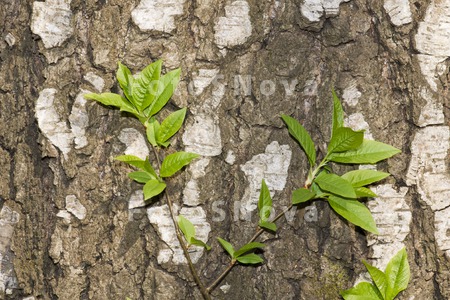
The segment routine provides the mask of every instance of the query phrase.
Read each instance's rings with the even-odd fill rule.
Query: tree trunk
[[[214,247],[209,253],[197,250],[191,254],[202,279],[209,285],[226,267],[230,260],[215,239],[220,236],[239,247],[253,236],[257,222],[256,202],[263,177],[272,191],[276,213],[289,205],[291,192],[304,184],[308,161],[299,146],[293,141],[279,116],[284,113],[299,119],[311,134],[322,156],[330,135],[333,86],[343,101],[348,126],[366,130],[365,136],[399,147],[402,153],[375,167],[393,175],[374,188],[379,197],[367,202],[380,230],[380,236],[368,234],[337,216],[323,200],[299,207],[279,221],[277,234],[263,234],[265,263],[256,267],[236,266],[211,294],[217,299],[339,299],[339,292],[366,276],[363,259],[383,269],[392,255],[406,245],[411,269],[411,283],[398,299],[450,299],[450,272],[449,79],[450,35],[450,1],[276,0],[201,0],[195,1],[131,0],[47,0],[43,2],[12,0],[0,6],[1,39],[0,51],[0,298],[9,299],[201,299],[174,234],[163,198],[145,206],[142,199],[142,187],[125,176],[130,168],[112,158],[125,153],[154,158],[145,142],[145,134],[139,122],[127,115],[83,99],[84,92],[119,92],[114,75],[119,60],[137,72],[154,60],[163,58],[166,70],[182,67],[182,80],[170,106],[190,109],[185,125],[172,144],[172,148],[200,153],[202,157],[169,181],[167,191],[176,201],[178,210],[195,223],[199,237]],[[339,173],[352,168],[333,166]]]

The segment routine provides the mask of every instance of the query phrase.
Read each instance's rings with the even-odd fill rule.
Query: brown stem
[[[184,241],[183,236],[180,230],[174,213],[173,204],[167,192],[165,191],[164,196],[168,205],[170,214],[175,230],[177,238],[182,248],[185,257],[188,263],[190,271],[202,295],[205,300],[211,300],[211,298],[208,289],[206,289],[203,283],[198,275],[197,271],[190,257],[187,246]],[[161,164],[157,150],[153,147],[152,147],[155,155],[159,170],[161,170]]]
[[[228,266],[220,275],[215,281],[208,286],[207,291],[209,293],[219,284],[222,279],[228,275],[228,274],[236,264],[237,260],[232,260]],[[287,208],[276,216],[273,220],[272,222],[275,222],[281,218],[287,212],[293,207],[293,204],[290,204],[288,208]],[[265,230],[261,228],[259,228],[255,234],[253,236],[247,243],[247,244],[255,241]]]

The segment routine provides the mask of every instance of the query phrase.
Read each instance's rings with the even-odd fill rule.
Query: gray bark
[[[130,206],[130,199],[139,199],[140,186],[127,178],[128,167],[112,158],[127,151],[146,151],[139,143],[145,135],[138,121],[115,110],[82,100],[81,92],[119,92],[114,76],[118,60],[136,72],[161,57],[167,70],[181,66],[183,79],[169,108],[188,107],[190,111],[185,125],[172,144],[175,149],[187,149],[202,154],[201,160],[170,181],[168,191],[185,213],[198,217],[198,227],[214,248],[208,253],[196,252],[198,271],[207,284],[213,281],[228,264],[228,258],[215,239],[220,236],[240,246],[254,234],[257,216],[254,210],[249,221],[236,207],[254,198],[261,178],[266,178],[278,212],[289,204],[291,192],[303,185],[307,167],[306,157],[289,135],[279,116],[282,112],[298,118],[311,133],[322,156],[330,134],[332,86],[343,99],[348,125],[368,129],[367,135],[401,149],[402,153],[376,167],[393,175],[375,188],[380,197],[368,203],[383,234],[376,239],[334,214],[324,201],[299,207],[290,220],[281,219],[277,235],[263,234],[265,263],[257,267],[236,266],[212,294],[217,299],[339,299],[339,291],[351,287],[364,271],[362,258],[384,269],[388,259],[404,245],[407,249],[412,274],[409,287],[398,299],[450,299],[450,253],[449,224],[450,209],[448,77],[449,39],[444,27],[450,23],[449,1],[333,1],[315,0],[231,1],[222,0],[174,1],[98,1],[58,0],[42,2],[15,0],[0,5],[1,40],[0,51],[0,298],[9,299],[143,299],[184,299],[201,298],[185,263],[177,263],[170,238],[162,240],[170,228],[161,226],[164,200],[143,206]],[[340,173],[352,168],[335,166]],[[251,79],[250,90],[246,91],[248,75]]]

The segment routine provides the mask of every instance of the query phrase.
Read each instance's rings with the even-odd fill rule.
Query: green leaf
[[[313,197],[316,199],[325,198],[329,196],[330,194],[324,191],[319,187],[317,183],[313,182],[311,185],[311,191],[315,193],[316,195]]]
[[[341,296],[346,300],[384,300],[383,296],[380,293],[376,287],[372,284],[368,282],[360,282],[358,285],[350,289],[343,291],[340,292]]]
[[[301,203],[306,202],[312,199],[316,196],[316,193],[307,189],[303,188],[302,188],[295,190],[292,195],[292,204],[296,205]]]
[[[116,160],[127,163],[140,169],[149,173],[156,178],[158,177],[155,171],[148,160],[149,159],[143,160],[138,157],[131,155],[122,155],[115,158],[115,160]]]
[[[160,126],[159,122],[154,118],[151,118],[149,122],[147,122],[146,127],[146,135],[148,140],[151,145],[155,147],[158,145],[156,139],[157,134],[159,130]]]
[[[237,258],[248,252],[253,250],[260,249],[264,248],[266,246],[262,243],[256,242],[252,242],[243,246],[238,250],[234,253],[233,258]]]
[[[355,191],[357,198],[372,198],[377,197],[377,194],[376,194],[371,190],[368,188],[362,187],[358,187],[354,189],[356,190]]]
[[[133,105],[120,95],[113,93],[104,93],[100,94],[90,93],[84,95],[84,98],[90,100],[94,100],[103,104],[103,105],[112,106],[118,107],[122,111],[128,112],[136,116],[139,116],[139,114],[133,106]]]
[[[127,99],[131,100],[132,102],[132,88],[134,80],[134,78],[129,69],[124,65],[120,62],[118,62],[118,69],[116,75],[117,81],[118,79],[119,84],[125,95]]]
[[[194,237],[192,237],[189,242],[189,244],[197,246],[204,247],[207,251],[211,250],[211,247],[202,241],[197,239]]]
[[[332,89],[333,101],[333,116],[332,131],[332,135],[333,137],[338,128],[340,128],[344,126],[344,112],[340,101],[334,90],[335,89]]]
[[[170,138],[180,129],[184,120],[186,112],[186,108],[182,109],[174,112],[169,115],[161,124],[158,131],[156,133],[156,137],[157,143],[161,145],[165,143]]]
[[[260,220],[258,224],[259,227],[269,230],[273,232],[276,232],[277,228],[276,224],[272,222],[264,221]]]
[[[136,171],[128,174],[128,177],[135,181],[139,182],[144,184],[148,182],[149,180],[156,179],[156,177],[149,173],[144,171]]]
[[[363,259],[363,263],[366,267],[371,277],[377,288],[383,297],[384,299],[385,297],[386,291],[388,284],[386,274],[377,268],[371,265],[365,261]]]
[[[360,202],[356,200],[351,199],[347,199],[336,196],[329,196],[328,201],[333,210],[347,220],[355,225],[360,227],[370,232],[375,234],[379,234],[374,220],[371,213],[365,205]]]
[[[161,166],[160,175],[162,177],[169,177],[171,176],[178,171],[183,167],[189,164],[191,161],[199,156],[198,154],[186,152],[177,152],[167,156],[163,161]]]
[[[340,127],[334,132],[330,142],[328,146],[328,156],[332,153],[337,153],[346,151],[358,148],[362,144],[364,136],[364,131],[354,131],[350,128],[346,127]]]
[[[217,239],[221,245],[228,253],[233,259],[234,257],[235,252],[233,247],[230,243],[225,240],[218,237]]]
[[[316,177],[314,181],[318,184],[321,189],[346,198],[356,198],[356,195],[354,189],[350,183],[346,180],[342,178],[335,174],[329,174],[322,172]]]
[[[271,211],[272,205],[272,198],[271,200],[270,192],[266,184],[264,178],[262,181],[259,199],[258,204],[258,208],[261,222],[262,221],[266,221],[269,219]]]
[[[178,218],[178,225],[180,229],[183,233],[187,241],[190,243],[191,238],[195,237],[195,228],[193,224],[187,219],[181,215],[179,215]]]
[[[144,195],[144,200],[147,200],[158,195],[162,193],[166,187],[166,184],[157,180],[150,180],[145,184],[143,189]]]
[[[389,176],[391,174],[387,173],[373,170],[355,170],[348,172],[341,176],[344,179],[348,181],[352,184],[353,187],[362,187],[369,184],[379,181]]]
[[[181,69],[176,69],[166,74],[159,79],[158,89],[158,93],[155,97],[154,103],[150,106],[150,110],[148,116],[152,116],[159,112],[167,103],[170,98],[173,94],[179,82],[180,78]]]
[[[310,166],[314,166],[316,159],[316,153],[314,144],[310,136],[304,127],[295,119],[291,117],[286,115],[282,115],[281,117],[286,124],[288,128],[289,132],[299,143],[305,152],[309,160]]]
[[[397,294],[402,291],[406,289],[410,278],[410,270],[407,257],[407,253],[405,248],[403,248],[391,259],[386,268],[385,273],[387,278],[388,284],[386,291],[386,299],[389,300],[394,299]]]
[[[237,261],[243,264],[255,264],[262,263],[264,260],[259,256],[253,253],[251,254],[249,254],[236,258]]]
[[[340,153],[334,153],[329,156],[329,160],[340,163],[363,164],[374,164],[380,161],[388,158],[392,156],[401,152],[400,150],[389,145],[379,142],[371,140],[364,140],[362,144],[358,149],[352,150]]]
[[[154,96],[152,89],[153,85],[157,84],[160,76],[161,70],[162,61],[159,60],[150,64],[139,73],[135,78],[132,88],[132,96],[135,106],[141,111],[145,109],[146,105],[148,106]]]

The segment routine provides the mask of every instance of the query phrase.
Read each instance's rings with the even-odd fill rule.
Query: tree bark
[[[407,249],[411,271],[410,285],[397,299],[450,299],[450,246],[449,103],[448,98],[450,46],[447,27],[450,23],[450,1],[276,0],[229,0],[165,1],[161,0],[103,1],[56,0],[34,1],[13,0],[0,6],[1,39],[0,49],[0,299],[201,299],[168,220],[168,210],[163,198],[149,204],[142,203],[142,187],[125,176],[131,169],[112,158],[124,153],[155,158],[145,143],[145,132],[138,121],[125,114],[83,99],[84,92],[119,92],[114,74],[119,60],[137,72],[151,62],[163,58],[165,71],[182,67],[182,80],[168,108],[189,107],[186,123],[171,145],[175,149],[196,152],[203,156],[168,182],[167,192],[175,200],[178,212],[192,219],[200,237],[214,247],[209,253],[196,249],[191,255],[205,284],[211,284],[230,262],[215,238],[222,237],[237,247],[252,238],[257,224],[256,200],[263,177],[273,194],[275,212],[279,212],[290,204],[291,191],[301,187],[306,177],[307,158],[288,133],[279,116],[283,113],[299,119],[315,140],[319,155],[323,156],[330,133],[333,87],[342,99],[348,127],[367,130],[364,135],[402,149],[402,153],[375,167],[393,175],[373,188],[379,196],[366,202],[380,228],[380,236],[368,234],[337,216],[323,200],[299,207],[279,221],[277,234],[263,234],[265,263],[256,267],[235,266],[212,293],[213,299],[339,299],[339,293],[366,276],[363,259],[383,269],[390,258],[403,247]],[[353,167],[332,166],[339,174]]]

